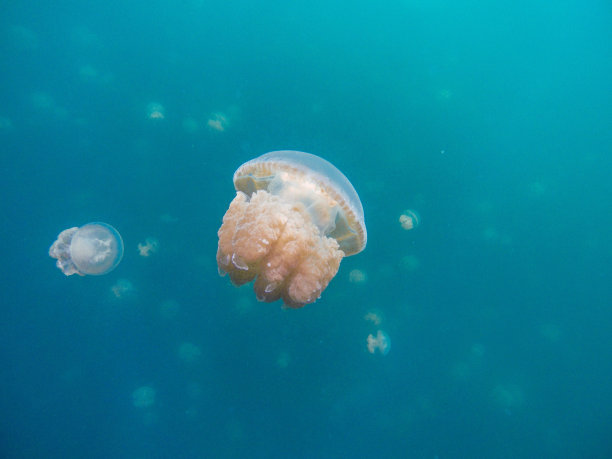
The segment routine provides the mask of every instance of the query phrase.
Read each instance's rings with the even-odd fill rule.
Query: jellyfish
[[[180,304],[175,300],[170,299],[170,300],[163,301],[159,307],[159,312],[161,316],[165,319],[172,319],[176,317],[180,310]]]
[[[131,281],[124,279],[118,279],[116,283],[112,286],[110,290],[115,297],[119,299],[127,297],[134,293],[134,287]]]
[[[162,104],[156,102],[152,102],[147,105],[146,111],[147,113],[147,118],[154,120],[163,120],[165,117],[165,110]]]
[[[132,397],[133,405],[137,408],[148,408],[154,405],[156,396],[156,392],[154,388],[150,386],[143,386],[136,389],[132,392]]]
[[[382,321],[382,316],[380,312],[378,311],[370,311],[364,316],[364,320],[372,322],[375,325],[380,325]]]
[[[57,259],[56,266],[67,276],[77,274],[82,276],[89,275],[103,275],[113,270],[121,261],[123,254],[123,241],[116,229],[105,223],[95,222],[79,227],[75,227],[64,230],[58,235],[58,239],[53,243],[49,250],[49,256]]]
[[[213,113],[207,121],[207,125],[209,129],[221,132],[225,131],[229,124],[227,116],[221,112]]]
[[[182,342],[178,350],[179,359],[186,363],[192,363],[197,362],[200,358],[202,354],[201,349],[197,345],[187,342]]]
[[[378,350],[381,354],[385,355],[389,354],[391,343],[389,336],[382,330],[378,330],[376,336],[369,334],[367,338],[367,346],[370,353],[374,354]]]
[[[410,230],[415,228],[419,225],[420,221],[420,216],[415,211],[411,210],[407,210],[402,213],[399,219],[401,225],[404,230]]]
[[[218,232],[219,239],[217,261],[221,275],[227,273],[234,284],[239,286],[254,280],[254,289],[259,301],[271,302],[281,299],[288,308],[299,308],[318,299],[338,270],[343,257],[357,254],[365,248],[367,240],[363,209],[357,193],[347,178],[330,163],[314,155],[296,151],[274,151],[249,161],[238,168],[233,179],[237,193],[223,219],[223,223]]]
[[[363,284],[367,279],[367,275],[365,271],[358,269],[354,269],[350,271],[349,276],[349,282],[357,284]]]
[[[155,238],[150,237],[145,239],[145,243],[139,243],[137,247],[138,247],[139,255],[143,257],[148,257],[153,254],[157,252],[159,247],[159,241]]]

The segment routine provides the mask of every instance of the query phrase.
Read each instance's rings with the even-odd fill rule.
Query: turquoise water
[[[436,458],[610,457],[612,420],[611,295],[612,11],[609,2],[481,2],[467,1],[341,2],[73,2],[61,1],[7,3],[0,14],[0,237],[3,254],[0,315],[0,456],[9,458],[396,457]],[[347,176],[362,199],[369,241],[364,252],[343,260],[338,273],[318,302],[295,311],[256,301],[250,285],[236,288],[216,271],[217,230],[234,194],[232,174],[241,164],[270,150],[302,150],[327,158]],[[105,276],[63,276],[47,251],[61,230],[95,221],[107,222],[120,232],[126,247],[121,265]],[[381,331],[392,343],[386,354],[368,352],[368,336]],[[404,230],[399,218],[407,209],[418,213],[420,225]]]

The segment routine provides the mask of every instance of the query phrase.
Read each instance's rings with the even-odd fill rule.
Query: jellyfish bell
[[[400,224],[404,230],[410,230],[416,228],[420,223],[420,216],[416,211],[408,209],[403,212],[400,216],[399,220]]]
[[[132,399],[134,407],[139,408],[149,408],[155,404],[156,392],[154,388],[150,386],[143,386],[136,389],[132,392]]]
[[[159,247],[159,241],[155,238],[150,237],[145,239],[145,243],[139,243],[137,247],[139,252],[139,255],[143,257],[148,257],[157,252]]]
[[[391,342],[389,337],[383,330],[378,330],[376,336],[369,334],[367,338],[367,347],[369,352],[373,354],[378,350],[382,355],[386,355],[390,352]]]
[[[103,275],[113,270],[121,261],[123,254],[123,241],[117,230],[108,224],[100,222],[93,222],[83,226],[70,228],[61,232],[56,240],[49,249],[49,255],[57,260],[56,265],[66,276],[77,274],[82,276],[89,275]]]
[[[329,162],[315,155],[296,151],[275,151],[246,162],[234,173],[234,185],[237,193],[223,219],[219,234],[217,261],[220,272],[228,274],[236,286],[255,280],[254,288],[258,299],[267,303],[282,299],[287,307],[298,308],[315,301],[338,271],[342,257],[360,253],[366,247],[367,237],[362,205],[355,190],[347,178]]]

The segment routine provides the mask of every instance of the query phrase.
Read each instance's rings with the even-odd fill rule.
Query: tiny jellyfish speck
[[[366,247],[367,237],[363,209],[357,193],[347,178],[332,164],[315,155],[296,151],[275,151],[263,155],[245,163],[236,170],[233,181],[237,193],[223,219],[219,234],[217,261],[220,272],[229,274],[231,280],[237,287],[255,279],[254,288],[259,301],[271,302],[282,299],[287,307],[298,308],[317,300],[337,272],[342,258],[361,252]]]
[[[89,275],[102,275],[111,271],[118,265],[122,258],[124,248],[122,238],[116,229],[106,223],[94,222],[83,226],[70,228],[61,232],[56,240],[49,249],[49,255],[57,260],[56,265],[66,276],[77,274],[82,276]]]

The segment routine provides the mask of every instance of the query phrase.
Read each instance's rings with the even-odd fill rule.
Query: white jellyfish
[[[124,248],[122,238],[116,229],[106,223],[94,222],[83,226],[70,228],[61,232],[56,240],[49,249],[49,256],[57,259],[56,266],[67,276],[77,274],[82,276],[89,275],[102,275],[111,271],[118,265],[122,258]]]
[[[150,237],[145,239],[145,243],[139,243],[138,246],[139,255],[143,257],[148,257],[153,254],[156,253],[159,247],[159,241],[155,238]]]
[[[382,314],[378,311],[369,311],[364,317],[365,320],[371,322],[375,325],[380,325],[382,321]]]
[[[420,216],[415,211],[411,210],[405,210],[400,216],[399,221],[401,225],[404,230],[410,230],[415,228],[419,225],[420,221]]]
[[[165,117],[165,110],[163,105],[156,102],[152,102],[148,104],[146,109],[147,117],[152,120],[163,120]]]
[[[133,293],[134,289],[133,283],[126,279],[118,279],[116,283],[111,287],[111,291],[116,298],[123,298]]]
[[[207,125],[209,129],[217,131],[222,132],[226,130],[229,124],[227,116],[223,112],[212,113],[211,117],[207,121]]]
[[[363,284],[367,279],[367,275],[365,271],[358,269],[354,269],[350,271],[349,276],[349,282],[356,284]]]
[[[367,336],[367,346],[370,353],[374,354],[378,350],[381,354],[385,355],[389,354],[391,343],[389,336],[382,330],[378,330],[376,337],[371,334]]]

